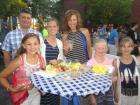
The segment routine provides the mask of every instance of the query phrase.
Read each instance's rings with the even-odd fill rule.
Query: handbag
[[[26,70],[24,69],[24,65],[23,54],[21,57],[21,65],[13,74],[11,79],[11,83],[12,87],[17,87],[15,86],[21,85],[28,86],[31,82],[26,76]],[[25,101],[29,94],[28,95],[28,91],[26,88],[25,90],[17,92],[11,93],[10,92],[10,97],[13,104],[14,105],[19,105],[23,102]]]

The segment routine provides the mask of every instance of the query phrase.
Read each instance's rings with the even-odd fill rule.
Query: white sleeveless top
[[[36,71],[40,70],[41,66],[39,57],[37,57],[37,63],[33,65],[34,64],[29,64],[27,61],[26,54],[22,55],[24,56],[20,56],[23,57],[24,67],[26,71],[26,76],[30,79],[31,78],[31,74]]]

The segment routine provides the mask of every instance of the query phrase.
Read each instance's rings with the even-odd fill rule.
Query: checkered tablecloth
[[[51,78],[49,78],[39,75],[36,73],[32,74],[31,78],[34,85],[37,88],[41,91],[46,93],[50,93],[59,95],[68,99],[71,99],[73,95],[84,96],[91,94],[96,94],[97,96],[99,92],[105,93],[106,92],[107,92],[112,84],[111,79],[111,75],[96,75],[90,72],[85,72],[87,73],[83,73],[79,78],[72,78],[68,80],[65,80],[64,78],[69,76],[68,74],[64,73]]]

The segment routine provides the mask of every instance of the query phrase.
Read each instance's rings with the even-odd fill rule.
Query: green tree
[[[59,21],[62,16],[62,12],[63,14],[62,9],[63,11],[62,1],[60,0],[61,1],[53,0],[32,0],[31,8],[32,10],[33,17],[37,18],[38,20],[39,25],[40,27],[40,31],[44,28],[44,24],[43,26],[44,21],[51,17],[54,17],[58,19]]]
[[[85,5],[86,9],[86,13],[85,14],[87,15],[83,15],[83,16],[85,20],[89,20],[91,21],[93,25],[103,23],[117,23],[119,24],[128,23],[130,19],[131,11],[131,0],[79,0],[80,2],[81,3]]]
[[[0,18],[4,18],[6,13],[10,8],[11,0],[1,0],[1,1],[0,5],[1,3],[0,8]]]
[[[12,2],[10,6],[10,9],[7,13],[8,16],[14,15],[17,16],[21,10],[22,9],[28,6],[23,2],[20,0],[16,0]]]
[[[0,18],[6,18],[8,16],[12,16],[13,15],[17,16],[20,10],[23,8],[24,8],[28,6],[21,0],[1,0],[0,11]]]
[[[51,17],[49,16],[54,17],[60,18],[59,17],[60,12],[61,14],[60,10],[62,10],[62,5],[61,1],[51,0],[32,0],[32,7],[33,17],[37,17],[41,15],[42,16],[46,18]]]

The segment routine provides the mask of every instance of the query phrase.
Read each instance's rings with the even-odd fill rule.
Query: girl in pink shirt
[[[89,67],[93,67],[91,66],[98,64],[102,65],[106,65],[113,68],[112,64],[113,62],[113,57],[109,57],[107,54],[107,50],[108,50],[107,46],[107,42],[103,39],[97,39],[95,42],[95,47],[94,45],[95,51],[95,52],[92,58],[87,62],[87,66]],[[108,92],[107,91],[105,95],[101,93],[98,94],[98,96],[92,95],[89,96],[89,99],[91,103],[91,105],[114,105],[113,98],[113,96],[112,87],[111,87]],[[97,103],[96,101],[97,99]]]

